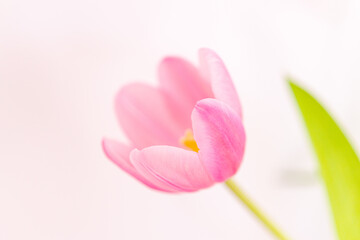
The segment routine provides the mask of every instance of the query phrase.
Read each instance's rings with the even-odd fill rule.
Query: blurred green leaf
[[[333,119],[321,105],[318,101],[303,89],[297,85],[290,79],[288,79],[290,85],[301,111],[303,117],[319,162],[322,176],[325,182],[339,238],[342,240],[360,240],[360,161],[351,145],[341,130]]]

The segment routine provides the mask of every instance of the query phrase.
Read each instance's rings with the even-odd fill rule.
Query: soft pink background
[[[77,239],[155,239],[159,240],[208,239],[273,239],[254,219],[221,185],[195,194],[167,195],[149,190],[122,172],[107,160],[101,150],[100,142],[103,135],[125,139],[116,122],[112,102],[117,89],[130,81],[139,80],[155,83],[157,62],[166,54],[178,54],[195,61],[198,47],[211,47],[220,54],[231,72],[243,104],[248,140],[244,163],[235,178],[271,217],[294,239],[335,239],[325,192],[301,121],[283,77],[290,73],[322,99],[345,128],[355,145],[360,147],[359,72],[360,54],[360,1],[327,0],[183,1],[36,1],[6,0],[0,3],[0,240],[39,239]]]

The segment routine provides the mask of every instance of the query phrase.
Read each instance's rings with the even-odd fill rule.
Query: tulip
[[[199,49],[199,64],[198,68],[182,58],[174,57],[167,57],[159,65],[159,87],[154,87],[140,83],[132,83],[120,89],[115,98],[115,110],[118,120],[129,140],[129,144],[122,143],[111,139],[104,139],[102,143],[103,149],[107,157],[123,170],[150,188],[168,193],[192,192],[207,188],[218,182],[225,182],[227,186],[278,239],[286,239],[282,233],[265,216],[230,178],[236,173],[243,159],[246,138],[242,118],[242,110],[238,96],[230,76],[223,62],[217,54],[209,49]]]
[[[199,54],[200,66],[197,68],[184,59],[176,57],[167,57],[159,65],[159,87],[154,87],[140,83],[129,84],[121,89],[115,97],[115,110],[119,122],[131,142],[127,145],[114,140],[103,139],[103,148],[108,158],[122,169],[149,187],[157,190],[174,193],[179,192],[192,192],[211,186],[215,183],[225,181],[236,173],[243,159],[245,143],[245,133],[242,121],[242,112],[239,99],[229,74],[224,64],[217,54],[208,49],[200,49]]]

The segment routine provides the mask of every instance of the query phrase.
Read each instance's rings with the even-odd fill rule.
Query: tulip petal
[[[140,172],[146,179],[154,184],[169,191],[180,192],[190,192],[211,186],[214,182],[206,171],[196,152],[170,146],[151,146],[140,151],[135,149],[131,152],[130,157],[131,161],[139,173]]]
[[[132,176],[146,185],[156,190],[167,191],[154,185],[137,172],[137,171],[129,160],[130,153],[134,148],[110,139],[103,139],[102,144],[103,150],[108,158],[119,167],[126,172]]]
[[[228,178],[235,174],[243,158],[245,143],[245,133],[241,118],[234,110],[225,103],[215,99],[203,99],[197,103],[191,116],[193,127],[194,137],[199,149],[199,157],[202,162],[215,181],[220,182],[224,181]]]
[[[242,110],[240,102],[235,87],[229,74],[223,62],[219,56],[214,52],[212,50],[203,48],[199,50],[200,69],[205,78],[210,80],[213,93],[214,93],[215,98],[220,100],[224,102],[234,109],[242,118]]]
[[[204,98],[214,97],[211,90],[210,82],[206,81],[201,77],[197,68],[187,61],[178,57],[167,57],[159,64],[159,73],[160,89],[164,91],[169,97],[169,101],[172,105],[171,109],[172,109],[176,119],[182,126],[184,130],[191,127],[191,121],[190,117],[192,110],[196,103],[198,101]]]
[[[115,101],[115,110],[119,121],[124,131],[135,146],[140,149],[148,146],[165,144],[179,146],[178,140],[180,136],[182,136],[184,129],[179,126],[169,110],[169,106],[166,104],[167,99],[162,92],[155,88],[141,83],[133,83],[122,88],[117,95]]]

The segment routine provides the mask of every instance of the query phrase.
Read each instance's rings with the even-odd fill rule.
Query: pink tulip
[[[212,50],[202,48],[199,52],[200,67],[197,68],[184,59],[176,57],[167,57],[159,65],[159,87],[154,87],[140,83],[129,84],[121,89],[116,96],[115,103],[116,114],[121,126],[132,143],[128,145],[109,139],[103,139],[103,148],[108,158],[125,171],[146,185],[154,189],[167,192],[190,192],[209,187],[215,183],[225,181],[236,173],[242,160],[245,146],[245,134],[242,119],[242,112],[239,99],[229,74],[223,62]]]

